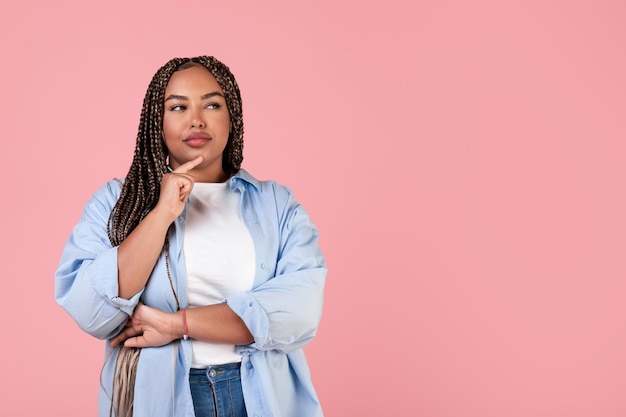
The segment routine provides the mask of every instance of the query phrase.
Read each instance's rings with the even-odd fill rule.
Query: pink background
[[[260,178],[273,178],[290,186],[318,224],[329,268],[325,314],[317,338],[306,350],[326,416],[426,416],[441,417],[626,416],[626,196],[626,6],[620,1],[333,1],[289,2],[40,1],[4,2],[0,16],[2,64],[0,109],[3,148],[2,203],[2,323],[0,409],[1,416],[93,416],[104,344],[81,332],[53,300],[53,275],[64,243],[90,195],[107,179],[125,175],[131,158],[143,95],[154,71],[171,57],[212,54],[228,63],[242,88],[246,126],[245,167]]]

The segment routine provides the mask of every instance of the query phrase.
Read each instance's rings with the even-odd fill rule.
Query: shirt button
[[[248,369],[252,369],[252,365],[251,362],[247,362],[246,364],[246,368]]]
[[[266,268],[266,264],[264,263],[261,264],[261,269],[265,270]]]

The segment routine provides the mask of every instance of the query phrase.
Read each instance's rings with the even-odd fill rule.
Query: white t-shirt
[[[251,291],[255,272],[255,252],[253,240],[240,215],[240,196],[230,189],[228,181],[223,183],[195,183],[188,201],[184,241],[184,253],[187,273],[188,303],[189,307],[196,307],[220,303],[234,293]],[[209,343],[197,340],[191,340],[193,353],[192,368],[206,368],[207,366],[241,361],[241,357],[235,351],[235,345]]]

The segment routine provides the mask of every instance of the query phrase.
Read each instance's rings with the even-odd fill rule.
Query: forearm
[[[158,259],[164,243],[168,228],[172,223],[182,212],[194,184],[194,178],[186,173],[202,162],[203,158],[199,157],[180,166],[171,173],[164,175],[161,181],[159,200],[156,206],[141,222],[123,242],[118,249],[118,274],[119,296],[123,298],[129,298],[144,288]]]
[[[213,343],[222,343],[238,345],[246,345],[252,343],[254,340],[249,330],[239,316],[234,313],[226,303],[218,304],[187,309],[186,314],[187,328],[189,337],[195,339]],[[174,312],[174,331],[177,336],[182,338],[184,331],[182,312]]]
[[[118,248],[118,275],[119,297],[128,299],[144,288],[146,284],[162,250],[166,235],[171,221],[154,209],[140,223]]]

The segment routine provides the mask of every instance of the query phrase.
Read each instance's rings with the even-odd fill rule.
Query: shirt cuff
[[[112,305],[131,316],[143,293],[143,289],[129,299],[125,299],[119,296],[118,273],[117,263],[118,247],[113,247],[101,253],[94,261],[91,267],[91,282],[95,291]]]

